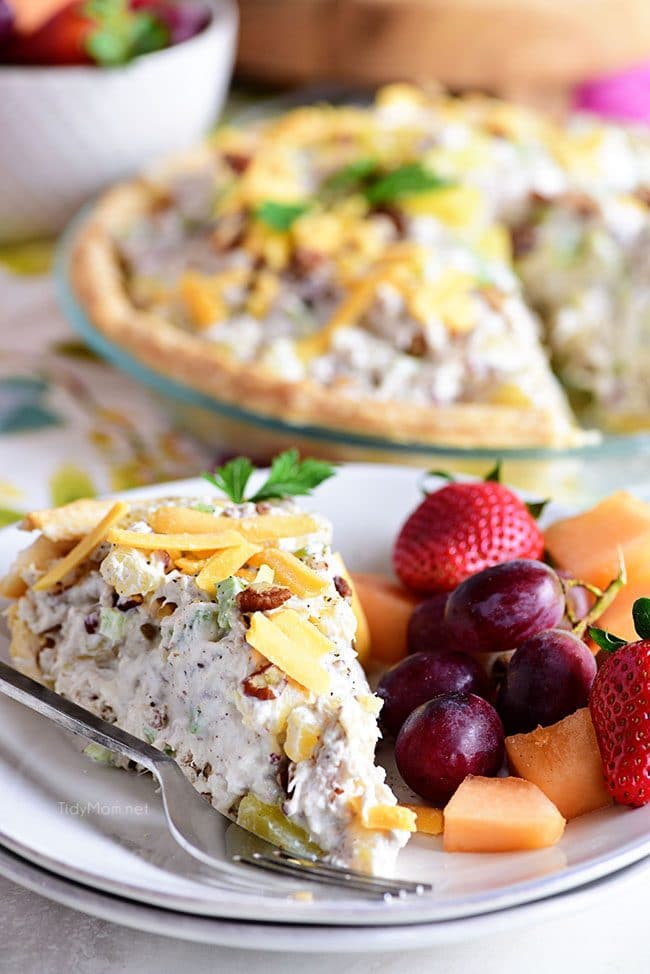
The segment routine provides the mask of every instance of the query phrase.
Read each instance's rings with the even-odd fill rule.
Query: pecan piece
[[[264,588],[249,587],[238,594],[236,598],[237,606],[242,613],[250,613],[258,611],[268,611],[277,608],[291,598],[291,591],[285,587],[271,585]]]
[[[650,186],[645,186],[640,186],[634,191],[633,196],[643,204],[646,206],[650,207]]]
[[[600,208],[596,200],[584,192],[574,190],[563,193],[559,198],[559,202],[580,217],[587,218],[596,216],[600,213]]]
[[[347,600],[351,600],[352,596],[352,588],[344,577],[337,575],[333,579],[336,590],[341,597]]]
[[[250,675],[242,681],[242,685],[244,694],[261,700],[272,700],[277,698],[277,694],[275,689],[267,683],[264,677],[264,673],[269,669],[272,664],[267,664]]]
[[[511,238],[514,258],[519,258],[525,255],[531,251],[535,245],[536,237],[535,226],[528,224],[524,224],[511,229]]]
[[[236,174],[241,175],[248,167],[251,161],[251,157],[243,153],[233,152],[225,152],[223,155],[224,160],[228,165]]]

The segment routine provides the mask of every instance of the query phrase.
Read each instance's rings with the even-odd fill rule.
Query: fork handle
[[[117,752],[142,765],[155,774],[160,762],[172,762],[171,758],[158,749],[116,726],[107,722],[4,663],[0,660],[0,692],[44,716],[63,728],[97,743],[112,751]]]

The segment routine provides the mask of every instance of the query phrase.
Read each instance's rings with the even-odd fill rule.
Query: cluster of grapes
[[[384,731],[395,738],[396,764],[406,783],[422,797],[437,804],[445,804],[467,774],[496,775],[504,762],[504,733],[520,733],[557,722],[588,703],[590,688],[596,674],[596,663],[590,648],[570,628],[577,618],[585,616],[589,608],[588,594],[580,588],[570,588],[570,612],[567,618],[567,599],[559,574],[540,561],[519,559],[488,568],[466,579],[453,592],[434,596],[418,605],[409,623],[409,656],[383,676],[376,693],[384,700],[381,718]],[[509,654],[501,659],[506,664],[500,681],[489,675],[480,660],[495,654]]]

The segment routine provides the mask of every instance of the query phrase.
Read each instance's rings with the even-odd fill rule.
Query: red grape
[[[448,596],[446,592],[433,596],[420,603],[414,610],[409,620],[407,631],[407,639],[408,653],[433,652],[443,649],[453,649],[449,638],[444,629],[444,614]]]
[[[559,629],[550,629],[533,636],[524,642],[512,656],[499,696],[498,707],[508,733],[528,732],[536,727],[553,724],[588,704],[590,690],[597,668],[595,658],[584,642],[571,632]]]
[[[439,805],[445,805],[456,789],[468,774],[488,776],[496,775],[502,766],[504,754],[504,733],[500,718],[494,708],[482,698],[470,693],[443,693],[417,708],[408,718],[399,733],[395,747],[395,756],[398,769],[406,784],[424,799]]]
[[[453,691],[471,693],[486,698],[490,695],[491,686],[488,676],[480,664],[473,657],[457,652],[419,653],[410,655],[384,674],[377,688],[377,694],[384,702],[380,717],[381,727],[395,737],[408,717],[417,707],[441,693]]]
[[[594,602],[594,596],[585,588],[581,586],[572,586],[565,590],[566,605],[564,618],[558,625],[562,628],[571,630],[573,627],[574,623],[584,618],[588,613]],[[573,579],[572,575],[566,571],[558,570],[557,573],[560,578],[567,580]],[[570,608],[573,620],[570,619],[567,613]]]
[[[538,561],[519,559],[488,568],[465,580],[448,597],[444,620],[445,628],[455,640],[458,649],[465,652],[503,652],[518,647],[526,638],[558,624],[564,614],[565,600],[559,577],[550,567]]]
[[[14,31],[14,17],[12,9],[6,0],[0,0],[0,47],[7,43],[13,35]]]

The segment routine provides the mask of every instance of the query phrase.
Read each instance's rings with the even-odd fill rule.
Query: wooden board
[[[302,83],[332,81],[374,85],[393,80],[438,80],[448,87],[464,89],[476,87],[511,96],[534,94],[540,87],[552,95],[582,80],[639,62],[650,57],[650,2],[644,0],[405,0],[240,0],[241,27],[238,66],[240,75],[278,83]]]

